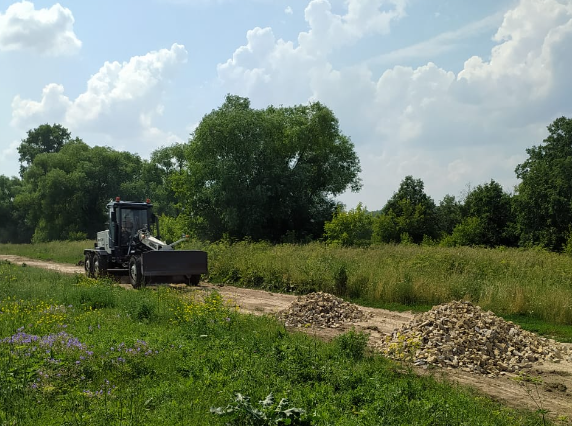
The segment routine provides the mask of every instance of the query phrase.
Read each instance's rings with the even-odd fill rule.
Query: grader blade
[[[153,277],[156,276],[188,276],[206,274],[208,270],[207,265],[207,252],[196,250],[167,250],[165,251],[152,251],[146,252],[141,255],[141,266],[143,276]]]

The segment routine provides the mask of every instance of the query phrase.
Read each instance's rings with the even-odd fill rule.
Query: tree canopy
[[[307,236],[322,236],[324,222],[330,219],[336,205],[332,198],[348,189],[357,190],[361,187],[358,175],[361,168],[351,140],[341,133],[337,120],[332,111],[318,102],[294,107],[270,107],[258,110],[251,108],[249,99],[228,95],[223,105],[204,117],[190,139],[187,153],[188,177],[178,183],[177,192],[185,195],[185,203],[189,210],[191,222],[200,234],[216,241],[225,234],[235,238],[267,239],[277,241],[287,233],[295,233],[300,238]]]
[[[534,245],[538,244],[553,250],[560,250],[566,241],[572,222],[572,119],[560,117],[548,126],[549,135],[541,145],[527,149],[528,159],[518,165],[515,171],[521,182],[518,186],[516,199],[518,215],[519,232],[522,245]]]
[[[505,193],[501,185],[493,180],[489,181],[491,182],[478,186],[469,193],[465,200],[464,211],[465,209],[465,217],[479,219],[479,227],[480,239],[473,244],[490,246],[513,245],[515,240],[514,217],[511,198],[509,194]]]
[[[27,132],[27,138],[23,139],[18,149],[20,165],[20,175],[23,176],[24,172],[28,169],[38,154],[45,153],[54,153],[59,151],[65,144],[71,140],[71,133],[65,128],[58,124],[51,125],[47,124],[43,124],[38,127]]]
[[[374,242],[398,242],[404,240],[420,243],[425,236],[435,238],[437,234],[436,207],[434,202],[424,191],[424,182],[420,179],[415,179],[411,176],[406,176],[401,183],[399,188],[388,201],[377,218],[374,227]]]
[[[17,209],[26,213],[26,222],[34,231],[34,241],[86,238],[103,229],[105,221],[105,206],[109,199],[119,195],[125,198],[142,199],[145,195],[145,185],[141,179],[142,160],[136,155],[126,152],[119,152],[107,147],[90,147],[79,139],[75,139],[66,143],[58,152],[38,154],[24,175],[22,183],[22,191],[14,198],[14,204]]]
[[[548,126],[549,135],[540,145],[527,149],[528,158],[514,170],[520,182],[514,195],[505,192],[500,184],[492,180],[471,190],[459,201],[449,194],[437,206],[425,192],[423,180],[406,175],[397,190],[380,211],[371,213],[361,204],[349,211],[334,198],[348,189],[356,191],[361,187],[359,161],[350,138],[344,135],[333,112],[318,102],[290,107],[252,108],[248,98],[228,95],[220,107],[205,115],[188,142],[159,148],[146,161],[135,154],[100,146],[91,147],[58,124],[44,124],[28,131],[19,148],[21,177],[0,176],[0,242],[22,242],[95,237],[96,232],[105,228],[105,204],[112,198],[140,200],[151,198],[157,214],[162,217],[166,234],[171,240],[187,232],[215,241],[223,238],[297,242],[324,237],[329,243],[347,246],[366,246],[372,243],[417,243],[445,245],[540,246],[556,251],[572,252],[572,120],[561,116]]]

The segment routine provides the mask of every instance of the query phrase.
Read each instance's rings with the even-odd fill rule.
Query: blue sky
[[[527,157],[525,149],[544,140],[547,125],[561,115],[572,117],[570,68],[572,63],[572,0],[289,0],[169,0],[74,2],[32,1],[0,1],[0,174],[17,175],[19,166],[16,148],[28,130],[44,123],[60,123],[90,145],[105,145],[137,153],[145,158],[157,147],[185,141],[204,115],[222,104],[226,92],[249,97],[253,106],[304,104],[316,99],[332,109],[340,121],[341,130],[352,139],[361,161],[363,190],[338,197],[351,209],[361,200],[371,211],[381,208],[407,174],[424,180],[426,192],[438,203],[447,193],[460,198],[466,189],[495,179],[511,192],[517,182],[513,168]]]

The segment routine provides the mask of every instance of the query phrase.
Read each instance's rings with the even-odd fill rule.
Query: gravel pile
[[[464,371],[490,375],[496,375],[503,372],[516,373],[524,369],[531,368],[535,362],[544,361],[558,362],[564,359],[571,360],[571,353],[561,345],[552,340],[540,337],[496,316],[490,311],[486,312],[469,302],[457,301],[437,306],[425,313],[418,315],[409,323],[392,333],[380,347],[381,351],[393,358],[411,360],[417,366],[433,365],[443,367],[458,368]]]
[[[286,326],[301,327],[337,328],[344,323],[351,323],[366,320],[368,315],[360,310],[356,305],[352,304],[330,294],[322,292],[316,292],[300,297],[285,310],[278,313],[277,317],[284,322]]]

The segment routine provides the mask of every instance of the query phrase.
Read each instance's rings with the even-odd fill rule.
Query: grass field
[[[0,254],[7,254],[18,255],[38,259],[66,263],[75,264],[84,258],[83,250],[87,248],[93,248],[94,241],[89,240],[83,241],[57,241],[45,243],[31,244],[0,244]]]
[[[187,248],[203,249],[209,252],[209,278],[211,282],[301,294],[319,290],[329,292],[367,306],[419,311],[426,310],[437,304],[460,299],[466,299],[520,324],[525,328],[555,337],[562,341],[572,341],[572,257],[538,250],[430,247],[411,245],[383,245],[366,248],[333,248],[321,243],[302,245],[275,245],[245,242],[205,244],[196,242],[188,244]],[[22,255],[71,263],[75,263],[83,258],[83,248],[91,246],[93,241],[28,245],[0,245],[0,253]]]
[[[257,425],[284,424],[287,413],[294,424],[339,425],[529,425],[544,424],[536,414],[516,412],[461,388],[440,383],[429,377],[417,377],[402,366],[367,352],[365,335],[349,332],[329,344],[300,333],[287,333],[283,326],[271,318],[242,315],[224,304],[216,292],[206,293],[204,298],[185,298],[171,289],[127,291],[104,280],[98,281],[0,262],[0,425]],[[220,407],[225,416],[210,412],[212,407]],[[271,394],[275,397],[274,401],[265,398]],[[282,397],[289,400],[279,406]]]

